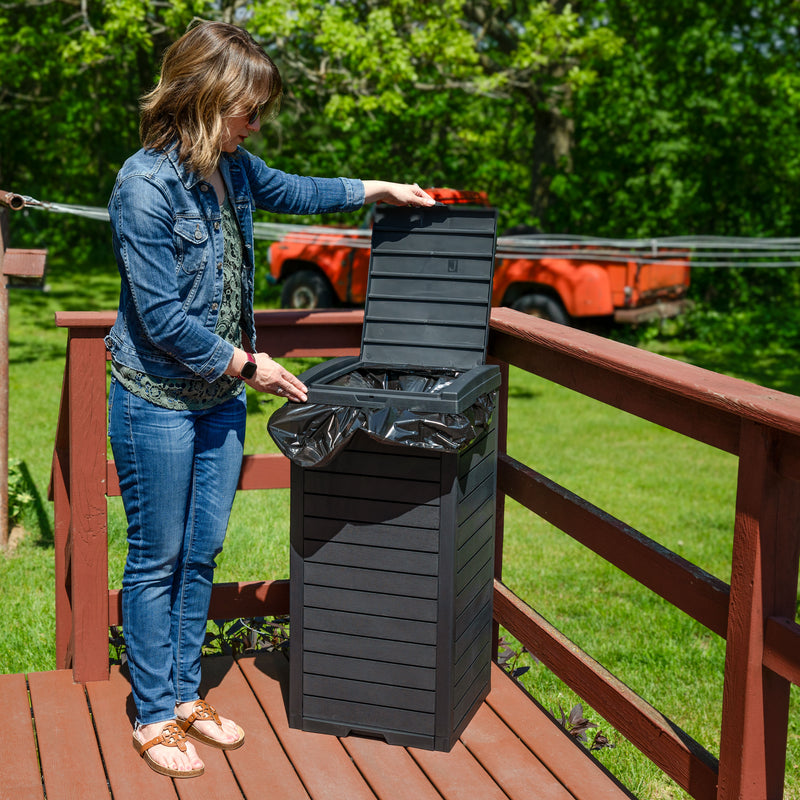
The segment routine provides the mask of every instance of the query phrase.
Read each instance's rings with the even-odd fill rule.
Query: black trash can
[[[291,471],[291,568],[290,726],[343,736],[352,733],[383,737],[388,743],[449,751],[487,694],[490,681],[497,437],[492,409],[500,377],[498,367],[485,365],[496,231],[495,210],[436,206],[429,209],[386,208],[377,215],[373,231],[371,264],[360,358],[332,359],[300,376],[309,388],[308,404],[284,406],[270,420],[270,433],[293,460]],[[293,431],[293,414],[301,430]]]

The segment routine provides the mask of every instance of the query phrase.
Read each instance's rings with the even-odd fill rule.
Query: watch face
[[[257,368],[257,364],[253,361],[249,361],[241,368],[240,376],[245,379],[250,379],[255,375]]]

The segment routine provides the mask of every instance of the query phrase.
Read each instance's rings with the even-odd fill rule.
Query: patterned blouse
[[[169,379],[156,376],[122,366],[112,361],[112,374],[128,391],[161,407],[184,410],[199,410],[213,407],[239,394],[244,385],[238,377],[224,375],[210,383],[201,378]],[[227,197],[222,205],[222,221],[224,244],[223,269],[223,296],[215,331],[222,338],[237,347],[242,347],[242,237]]]

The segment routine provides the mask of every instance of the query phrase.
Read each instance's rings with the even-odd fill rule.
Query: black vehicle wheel
[[[292,274],[285,280],[281,294],[281,304],[283,308],[303,309],[328,308],[334,306],[334,294],[330,285],[323,276],[310,270],[302,270]]]
[[[559,301],[547,295],[538,293],[529,293],[521,296],[513,302],[511,308],[533,316],[565,325],[570,325],[570,319],[567,313]]]

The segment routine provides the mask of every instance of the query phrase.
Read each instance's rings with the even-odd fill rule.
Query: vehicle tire
[[[281,307],[292,309],[305,309],[328,308],[334,306],[334,294],[332,288],[323,275],[310,270],[301,270],[290,275],[284,282],[281,294]]]
[[[514,309],[539,318],[565,325],[570,325],[570,318],[561,304],[557,299],[541,293],[526,293],[515,300],[510,307]]]

